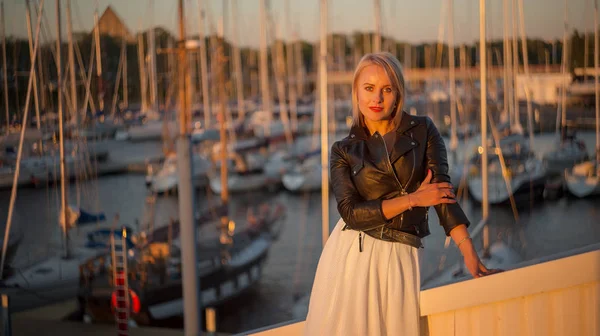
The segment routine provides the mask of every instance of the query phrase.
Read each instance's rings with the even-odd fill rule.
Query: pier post
[[[11,336],[12,334],[11,321],[9,305],[9,299],[8,295],[4,294],[1,295],[2,315],[2,335],[5,336]]]

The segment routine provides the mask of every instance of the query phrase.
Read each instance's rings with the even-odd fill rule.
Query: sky
[[[448,4],[450,0],[381,0],[382,26],[384,35],[412,43],[431,42],[440,40],[447,41]],[[72,0],[73,31],[90,31],[93,27],[93,17],[96,6],[101,14],[110,5],[123,20],[129,29],[134,33],[154,25],[161,25],[175,34],[177,21],[177,0]],[[287,38],[295,35],[305,40],[316,41],[319,35],[319,0],[270,0],[272,14],[278,31],[277,36]],[[563,38],[565,18],[565,0],[522,0],[524,4],[524,18],[527,36],[546,40]],[[237,2],[238,18],[236,22],[241,46],[259,46],[259,0],[200,0],[205,4],[210,22],[206,22],[205,32],[215,31],[219,25],[223,11],[223,3],[227,3],[229,13],[233,4]],[[328,0],[329,31],[347,33],[358,31],[374,30],[374,1],[362,0]],[[455,43],[471,43],[479,39],[479,0],[454,0],[454,21]],[[568,0],[568,25],[570,30],[591,31],[593,24],[593,0]],[[4,0],[6,35],[27,37],[24,0]],[[487,0],[487,20],[488,38],[501,38],[503,29],[503,0]],[[198,0],[184,0],[188,35],[197,34],[199,26]],[[45,0],[44,8],[49,27],[56,27],[56,0]],[[233,20],[228,16],[224,23],[226,37],[231,38]],[[64,11],[67,1],[62,0],[63,37],[66,33]],[[57,32],[49,32],[53,37]]]

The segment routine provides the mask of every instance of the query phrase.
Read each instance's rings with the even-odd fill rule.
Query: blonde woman
[[[447,155],[443,141],[433,122],[427,117],[411,116],[403,111],[405,96],[405,81],[399,61],[389,53],[366,54],[356,67],[352,85],[353,125],[347,137],[333,144],[330,157],[331,181],[341,217],[322,252],[314,281],[305,328],[305,335],[419,335],[419,305],[420,277],[418,249],[422,247],[421,239],[430,234],[428,226],[428,207],[434,206],[446,234],[452,237],[462,254],[467,268],[475,278],[495,272],[483,266],[474,248],[467,229],[469,221],[456,201],[448,173]]]

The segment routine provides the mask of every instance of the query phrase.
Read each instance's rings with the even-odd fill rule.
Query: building
[[[108,35],[114,38],[120,39],[125,38],[129,42],[135,42],[135,37],[131,33],[122,20],[116,13],[109,5],[101,16],[98,21],[99,31],[100,29],[100,35]]]
[[[567,86],[567,89],[571,85],[572,77],[570,73],[564,74],[554,72],[556,73],[540,73],[530,74],[529,78],[530,98],[535,103],[543,105],[550,105],[557,104],[560,100],[561,91],[563,87]],[[517,84],[515,89],[518,99],[524,101],[527,99],[525,91],[525,85],[527,82],[527,77],[523,74],[517,74],[516,81]]]

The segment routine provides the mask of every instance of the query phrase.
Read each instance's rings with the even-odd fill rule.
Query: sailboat
[[[484,184],[489,190],[488,196],[490,204],[497,204],[511,201],[513,206],[520,203],[514,199],[524,195],[524,200],[529,200],[542,198],[545,187],[545,181],[547,172],[541,160],[537,158],[533,151],[534,143],[533,129],[534,125],[530,87],[529,63],[527,55],[527,41],[525,35],[523,7],[517,12],[517,7],[513,5],[513,30],[515,35],[513,39],[514,65],[514,71],[516,75],[518,68],[518,35],[520,35],[523,58],[523,67],[525,75],[525,93],[527,101],[527,115],[528,141],[518,132],[511,134],[515,129],[520,129],[520,120],[516,98],[513,110],[516,114],[515,119],[517,126],[513,125],[503,130],[504,138],[500,137],[499,130],[494,126],[493,118],[488,115],[495,145],[490,158],[489,167],[491,174],[489,182],[485,183],[476,176],[472,176],[469,180],[469,189],[472,195],[477,201],[482,202],[484,197]],[[482,145],[478,149],[478,155],[471,166],[472,175],[476,175],[478,168],[488,164],[488,154],[484,154],[489,146],[482,134]],[[504,12],[508,14],[508,3],[504,2]],[[509,89],[509,93],[516,97],[513,91]],[[509,16],[505,15],[505,22]]]
[[[559,110],[561,115],[561,134],[556,144],[556,149],[546,154],[543,159],[546,168],[550,174],[563,175],[566,169],[570,169],[582,162],[588,160],[588,154],[585,145],[581,140],[577,139],[574,131],[569,131],[566,125],[567,101],[566,92],[568,86],[564,85],[561,91],[561,105]],[[566,78],[568,70],[568,52],[569,48],[563,47],[563,56],[561,69],[562,75]],[[563,44],[566,47],[568,45],[567,34],[568,27],[566,23]],[[565,7],[565,23],[567,18],[567,7]],[[557,126],[557,134],[559,129]],[[558,114],[557,121],[558,123]]]
[[[293,169],[282,176],[282,183],[286,189],[293,192],[321,190],[321,165],[320,158],[321,150],[317,149],[306,154]]]
[[[214,307],[231,299],[250,288],[260,280],[263,268],[272,242],[278,238],[284,213],[282,207],[267,207],[253,219],[248,218],[248,225],[230,236],[234,243],[227,251],[228,259],[224,262],[223,247],[216,229],[220,220],[216,215],[206,219],[201,226],[198,254],[198,275],[200,283],[202,305],[206,307]],[[181,242],[178,236],[178,222],[169,229],[172,237],[149,239],[150,243],[130,249],[129,269],[138,276],[129,280],[130,289],[139,297],[141,309],[130,317],[139,325],[150,325],[166,319],[183,315],[182,270]],[[81,266],[83,281],[80,285],[78,295],[85,304],[82,308],[85,320],[97,323],[109,323],[114,320],[113,307],[111,300],[112,291],[111,272],[106,272],[111,266],[108,254],[86,260]],[[236,225],[231,222],[231,233]]]
[[[571,171],[565,171],[565,178],[567,187],[569,192],[574,195],[581,198],[594,196],[596,195],[600,195],[600,172],[598,163],[595,159],[594,161],[587,161],[574,166]]]
[[[261,2],[260,14],[265,20],[260,19],[260,62],[259,67],[262,98],[261,104],[262,111],[255,111],[246,124],[253,129],[254,137],[228,146],[220,144],[215,145],[214,152],[218,158],[225,152],[228,158],[233,159],[234,165],[233,171],[229,170],[226,181],[228,191],[235,193],[267,188],[274,189],[281,183],[281,175],[292,167],[290,156],[286,150],[271,151],[277,144],[285,139],[289,147],[292,142],[292,134],[288,117],[283,78],[283,54],[280,44],[276,44],[279,48],[273,47],[273,65],[277,86],[279,101],[279,116],[282,123],[273,123],[273,116],[276,108],[272,108],[272,101],[270,92],[267,50],[267,28],[269,19],[267,6]],[[220,195],[226,187],[221,184],[225,181],[217,174],[211,174],[210,181],[211,190]],[[243,100],[238,97],[238,104]]]
[[[549,152],[543,157],[544,164],[549,174],[563,174],[564,171],[573,167],[578,164],[588,160],[589,158],[586,147],[584,142],[576,138],[575,134],[567,134],[557,145],[557,150]]]
[[[275,188],[281,181],[281,174],[291,168],[292,163],[289,159],[289,155],[286,151],[280,150],[270,154],[266,151],[269,145],[268,139],[252,138],[251,139],[239,140],[235,143],[227,146],[228,170],[228,190],[233,193],[243,192],[265,188]],[[217,194],[221,193],[223,189],[220,175],[213,170],[209,172],[209,183],[211,190]],[[222,149],[221,144],[216,144],[213,148],[213,157],[220,157]],[[222,163],[216,163],[214,167],[219,168]]]
[[[60,255],[49,256],[49,258],[39,263],[3,278],[1,284],[5,287],[13,287],[28,290],[35,290],[38,294],[51,293],[62,287],[72,289],[79,280],[79,266],[82,262],[104,250],[95,246],[85,246],[85,242],[70,235],[70,230],[76,222],[103,221],[103,214],[93,214],[69,205],[67,201],[67,188],[68,178],[66,172],[67,160],[65,148],[63,122],[63,108],[62,95],[58,95],[59,136],[60,164],[60,189],[61,203],[57,222],[61,228],[63,248]],[[17,160],[5,236],[11,237],[10,232],[14,208],[23,148],[23,128],[17,156]],[[61,92],[62,78],[60,52],[61,39],[60,28],[60,23],[57,27],[57,59],[58,91]],[[36,31],[34,51],[32,55],[37,56],[40,26],[43,10],[42,2],[40,6]],[[30,76],[25,108],[24,118],[26,122],[29,107],[33,80],[33,76]],[[11,257],[6,251],[6,244],[11,242],[11,238],[5,239],[2,260],[2,265]],[[56,0],[57,21],[60,22],[60,0]],[[35,58],[32,59],[32,74],[35,63]]]
[[[489,152],[488,156],[489,164],[488,168],[490,173],[488,184],[489,194],[489,203],[494,204],[507,203],[511,197],[521,198],[527,200],[533,194],[534,198],[541,198],[545,186],[546,170],[541,160],[537,159],[534,152],[530,148],[525,138],[519,134],[513,134],[500,139],[500,144],[493,147],[487,144]],[[480,146],[471,161],[469,168],[469,177],[468,182],[469,192],[476,201],[482,202],[483,196],[483,181],[478,174],[482,167],[483,146]]]
[[[286,190],[293,192],[308,192],[321,190],[323,185],[322,176],[323,167],[321,158],[322,152],[322,143],[318,141],[318,125],[316,122],[321,119],[321,114],[327,112],[323,108],[329,104],[328,100],[322,103],[317,99],[315,99],[313,109],[315,113],[313,117],[315,122],[311,125],[307,123],[299,122],[298,127],[299,133],[305,133],[309,136],[301,139],[306,143],[299,143],[297,138],[296,154],[293,159],[295,163],[292,168],[285,172],[281,178],[282,183]],[[338,122],[336,119],[334,138],[325,146],[330,146],[333,141],[339,140],[348,135],[352,122],[352,116],[347,116],[345,120]],[[333,114],[335,117],[335,110],[340,109],[347,111],[352,110],[348,100],[332,100]],[[314,96],[318,98],[321,83],[317,82]],[[320,126],[325,128],[325,132],[329,131],[326,123]]]
[[[142,104],[140,113],[141,119],[141,124],[133,125],[120,135],[120,139],[127,139],[131,141],[138,141],[159,140],[166,134],[175,134],[177,125],[176,121],[170,120],[168,113],[160,113],[158,101],[158,82],[157,65],[156,54],[157,56],[155,30],[153,18],[154,12],[154,1],[150,0],[148,6],[148,10],[151,16],[150,21],[150,27],[147,31],[147,42],[148,40],[147,53],[148,63],[146,68],[146,61],[144,55],[143,36],[141,33],[138,38],[138,55],[140,71],[140,84],[142,97]],[[146,101],[148,93],[150,102]],[[149,90],[146,89],[149,85]]]
[[[489,215],[489,205],[492,199],[492,194],[488,194],[485,187],[481,196],[482,215],[482,219],[475,227],[470,230],[470,236],[475,237],[481,232],[483,236],[483,253],[479,253],[484,263],[489,270],[495,268],[506,269],[509,265],[513,265],[520,261],[520,256],[514,251],[510,249],[507,245],[500,241],[490,245],[489,242],[489,228],[487,227]],[[487,48],[480,48],[481,88],[481,145],[478,150],[481,155],[482,166],[481,164],[480,179],[482,184],[488,184],[488,157],[488,139],[487,135],[488,127],[487,94],[486,59]],[[459,262],[453,266],[446,269],[429,281],[425,281],[421,288],[431,288],[455,282],[462,278],[464,279],[467,273],[463,262]],[[480,15],[480,45],[486,45],[485,36],[485,10]],[[449,15],[453,15],[453,0],[448,0],[449,6]]]
[[[598,12],[597,3],[594,2],[595,7],[594,24],[594,35],[595,39],[594,50],[594,66],[595,70],[594,74],[595,90],[595,114],[596,118],[595,122],[596,136],[596,155],[595,160],[590,160],[574,166],[571,171],[565,170],[565,176],[566,184],[569,192],[578,197],[588,197],[596,195],[600,195],[600,86],[598,73],[600,65],[599,56],[600,58],[600,44],[598,30]]]
[[[177,173],[177,159],[173,152],[166,155],[165,161],[157,173],[147,176],[147,182],[152,191],[159,194],[175,190],[177,187],[179,179]],[[210,161],[202,155],[194,152],[192,156],[193,164],[192,181],[195,188],[205,188],[208,184],[208,180],[207,173],[210,167]]]
[[[191,161],[188,155],[181,155],[189,152],[189,134],[186,128],[189,109],[187,95],[181,94],[181,135],[178,150],[179,197],[181,226],[169,225],[162,239],[154,236],[140,239],[134,248],[127,250],[128,284],[130,296],[137,298],[130,318],[140,325],[152,324],[157,321],[183,315],[195,319],[191,323],[197,323],[198,314],[191,312],[189,307],[196,312],[200,308],[196,298],[200,298],[202,305],[212,307],[232,298],[249,288],[259,280],[271,245],[278,238],[285,212],[283,206],[265,204],[238,221],[246,225],[240,225],[228,217],[227,156],[221,155],[221,177],[224,186],[221,196],[224,212],[203,218],[199,234],[195,232],[194,226],[186,222],[194,205],[193,197],[189,183],[191,179]],[[82,303],[81,309],[86,321],[107,322],[113,321],[116,304],[112,299],[115,280],[107,269],[115,267],[107,254],[86,261],[81,269],[81,280],[78,297]],[[227,133],[224,126],[225,94],[222,66],[219,72],[220,140],[222,148],[227,148]],[[185,45],[179,48],[179,73],[180,81],[187,74],[185,60]],[[179,4],[180,36],[185,39],[185,31],[183,19],[183,0]],[[186,324],[186,332],[193,334],[198,333],[187,329],[197,329]],[[182,85],[180,91],[187,88]]]

